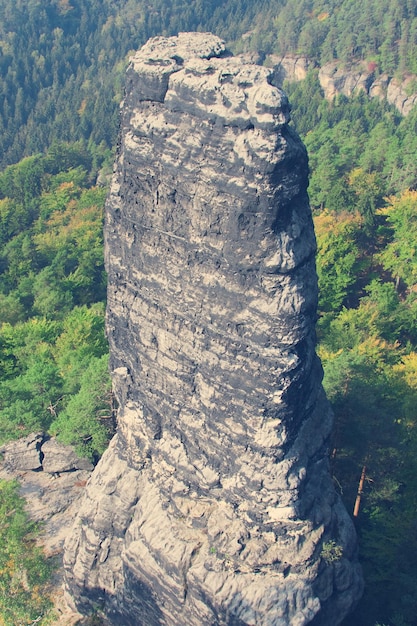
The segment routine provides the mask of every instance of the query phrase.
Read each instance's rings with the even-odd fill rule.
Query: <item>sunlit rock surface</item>
[[[415,76],[409,75],[400,80],[397,77],[376,73],[371,63],[363,61],[350,66],[336,61],[330,61],[319,68],[316,62],[303,56],[291,55],[280,57],[276,55],[268,55],[267,64],[273,65],[276,73],[276,81],[279,86],[286,80],[290,82],[297,82],[305,79],[311,70],[318,69],[317,77],[326,99],[332,101],[337,96],[342,94],[349,97],[363,93],[372,98],[376,97],[381,100],[385,100],[396,108],[402,116],[406,116],[411,112],[417,103],[417,93],[415,93]]]
[[[314,260],[315,242],[306,189],[308,165],[304,147],[289,126],[289,107],[285,94],[274,86],[272,71],[229,55],[220,39],[208,34],[185,33],[173,38],[153,38],[134,56],[128,69],[118,157],[107,203],[106,256],[109,279],[107,324],[114,390],[119,403],[118,432],[94,472],[66,549],[67,589],[78,609],[87,612],[94,607],[103,611],[112,625],[212,626],[216,625],[299,626],[309,623],[336,626],[360,597],[362,585],[353,526],[334,490],[328,467],[327,444],[333,420],[321,386],[322,370],[315,352],[317,285]],[[322,557],[323,545],[333,541],[344,555],[331,563]]]

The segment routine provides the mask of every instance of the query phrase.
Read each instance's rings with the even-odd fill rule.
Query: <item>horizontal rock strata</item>
[[[328,469],[327,444],[333,419],[321,386],[322,369],[314,351],[317,286],[314,261],[315,242],[307,195],[307,160],[304,147],[288,125],[289,107],[270,70],[230,56],[221,41],[212,35],[184,33],[175,38],[154,38],[133,57],[128,70],[118,158],[107,204],[106,257],[109,279],[107,323],[114,389],[119,405],[117,434],[92,475],[77,521],[66,547],[67,591],[81,612],[99,606],[112,624],[186,626],[242,625],[279,626],[339,623],[359,597],[362,585],[353,527],[334,490]],[[323,559],[323,548],[337,545],[337,559]]]

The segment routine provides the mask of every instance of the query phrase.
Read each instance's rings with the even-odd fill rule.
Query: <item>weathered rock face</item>
[[[348,67],[335,61],[330,61],[318,69],[318,80],[327,100],[332,100],[338,95],[342,94],[349,97],[360,92],[364,92],[371,98],[376,97],[387,102],[395,107],[402,115],[407,116],[417,103],[417,93],[415,93],[415,76],[409,74],[401,81],[387,74],[380,74],[376,76],[374,71],[368,67],[368,63],[361,63]],[[275,55],[269,55],[267,60],[269,65],[274,65],[278,85],[282,85],[283,81],[297,82],[305,79],[310,70],[318,67],[316,63],[306,57],[289,55],[282,57]]]
[[[99,604],[112,624],[154,626],[277,625],[338,624],[360,596],[362,583],[355,552],[355,534],[350,520],[333,489],[326,454],[332,419],[321,385],[322,370],[314,351],[317,286],[314,262],[315,242],[307,195],[307,159],[303,145],[288,126],[289,108],[285,95],[273,85],[272,71],[229,56],[219,38],[205,34],[181,34],[176,38],[151,40],[132,60],[128,71],[118,159],[107,204],[106,251],[109,279],[107,328],[110,344],[114,388],[119,403],[118,432],[94,472],[66,551],[67,587],[77,608],[85,611]],[[323,545],[343,548],[343,556],[331,563],[322,557]]]
[[[9,472],[42,471],[48,474],[58,475],[67,472],[75,472],[81,470],[92,471],[93,465],[86,459],[79,458],[71,446],[60,443],[54,438],[39,432],[28,436],[0,447],[0,453],[3,458],[4,469]]]
[[[26,498],[26,508],[31,519],[42,522],[40,537],[44,552],[49,556],[62,556],[65,540],[77,514],[79,498],[94,466],[88,460],[78,458],[71,446],[64,445],[42,433],[34,433],[22,439],[0,446],[0,479],[17,480],[20,485],[20,494]],[[54,574],[57,581],[61,574],[61,569]]]

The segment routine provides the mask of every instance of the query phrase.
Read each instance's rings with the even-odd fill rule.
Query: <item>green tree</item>
[[[62,330],[55,342],[53,351],[56,364],[65,383],[65,393],[73,393],[78,391],[83,373],[92,359],[101,357],[107,353],[108,349],[107,343],[104,333],[104,307],[101,302],[88,307],[84,305],[73,309],[66,317],[63,322]]]
[[[355,207],[364,219],[365,224],[368,228],[375,225],[376,215],[376,211],[382,200],[383,192],[381,182],[377,174],[364,172],[361,168],[356,168],[349,174],[349,183],[356,197]]]
[[[56,323],[44,320],[30,320],[16,325],[2,324],[0,331],[0,342],[3,346],[3,354],[10,373],[8,377],[0,379],[0,440],[5,441],[21,436],[35,430],[47,430],[52,420],[50,409],[58,400],[62,393],[62,379],[52,353],[52,347],[58,333],[59,327]]]
[[[97,461],[107,447],[109,439],[113,433],[114,425],[114,419],[110,379],[108,369],[108,355],[90,358],[87,366],[80,378],[79,391],[71,396],[65,408],[51,426],[51,432],[58,435],[59,439],[64,443],[73,444],[80,456],[89,458],[93,461]]]
[[[337,214],[326,211],[322,211],[315,219],[316,234],[318,247],[317,268],[320,298],[319,308],[322,313],[338,311],[343,304],[347,304],[349,297],[353,295],[358,281],[358,275],[364,264],[360,248],[358,244],[358,239],[362,225],[361,219],[356,216],[346,213]]]
[[[33,623],[41,617],[46,617],[51,608],[51,602],[48,591],[48,585],[52,572],[52,563],[45,558],[41,549],[36,544],[37,526],[29,520],[24,508],[26,503],[18,494],[19,487],[17,483],[1,480],[0,485],[0,623],[9,626]],[[42,619],[41,624],[46,622]]]
[[[398,284],[400,280],[406,285],[408,289],[412,289],[417,283],[417,192],[413,191],[406,191],[398,197],[389,197],[388,204],[384,211],[388,223],[392,230],[392,239],[380,254],[381,261],[385,269],[390,271]]]

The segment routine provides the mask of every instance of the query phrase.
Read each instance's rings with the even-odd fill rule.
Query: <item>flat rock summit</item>
[[[77,520],[65,547],[66,585],[68,601],[83,613],[98,609],[111,624],[123,626],[337,626],[361,596],[362,584],[354,527],[333,486],[328,463],[328,444],[333,418],[321,385],[322,369],[314,349],[317,294],[314,233],[307,195],[308,169],[306,150],[289,124],[288,98],[275,86],[273,71],[232,56],[218,37],[204,33],[181,33],[176,37],[151,39],[130,61],[122,110],[119,149],[106,210],[106,259],[109,278],[107,324],[114,391],[119,404],[117,433],[87,484]]]

